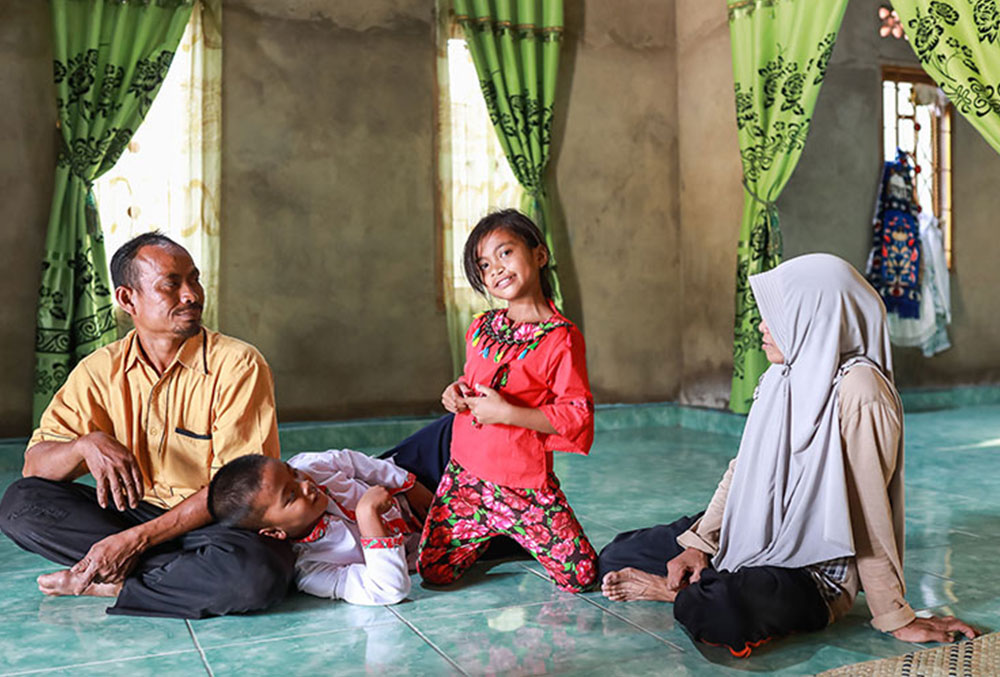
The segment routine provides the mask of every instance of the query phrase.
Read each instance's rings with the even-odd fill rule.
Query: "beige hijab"
[[[792,259],[769,271],[749,278],[759,308],[775,342],[785,357],[784,364],[772,364],[762,377],[744,431],[723,518],[719,550],[712,562],[716,569],[734,571],[747,566],[775,566],[796,568],[854,554],[841,439],[837,390],[843,365],[864,362],[878,369],[891,384],[892,378],[891,354],[884,306],[879,296],[850,264],[830,254],[809,254]]]

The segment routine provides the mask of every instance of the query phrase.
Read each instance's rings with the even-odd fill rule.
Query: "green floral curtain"
[[[982,135],[996,151],[1000,153],[1000,11],[997,0],[894,0],[893,4],[924,70],[937,82],[954,106]]]
[[[111,287],[96,205],[91,187],[95,178],[113,166],[150,108],[192,11],[192,0],[51,0],[55,83],[61,143],[43,261],[36,330],[36,368],[33,404],[35,423],[78,359],[116,339]]]
[[[545,187],[545,175],[549,157],[561,37],[563,29],[563,0],[516,0],[516,12],[514,0],[471,0],[472,9],[468,0],[454,0],[455,19],[462,25],[490,115],[502,147],[516,178],[525,190],[521,210],[532,217],[545,235],[550,252],[554,298],[557,305],[561,306],[561,295],[551,234],[553,213]]]
[[[734,354],[734,371],[729,408],[740,413],[748,412],[756,384],[768,363],[761,348],[760,319],[747,276],[773,268],[781,261],[782,251],[778,213],[775,203],[799,160],[808,133],[810,121],[848,0],[729,0],[728,9],[734,74],[737,127],[743,169],[744,205],[738,242]]]

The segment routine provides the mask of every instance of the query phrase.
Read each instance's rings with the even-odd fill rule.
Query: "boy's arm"
[[[410,591],[411,583],[404,548],[401,544],[394,547],[364,550],[365,563],[340,565],[312,560],[300,561],[297,565],[297,586],[302,591],[316,596],[334,599],[343,599],[349,603],[363,605],[378,605],[395,604],[404,599]]]
[[[415,476],[391,461],[375,458],[360,452],[348,449],[341,449],[317,453],[300,455],[289,461],[293,466],[317,478],[339,472],[359,480],[370,486],[384,486],[394,494],[411,489],[415,481]]]
[[[361,535],[365,564],[338,565],[327,562],[317,562],[304,559],[299,561],[298,587],[305,592],[318,596],[344,599],[350,603],[370,605],[393,604],[403,600],[410,590],[410,581],[402,535],[389,536],[379,516],[392,506],[392,498],[387,489],[379,485],[368,490],[359,502],[356,510],[357,522]]]

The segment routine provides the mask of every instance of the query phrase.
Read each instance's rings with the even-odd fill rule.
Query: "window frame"
[[[954,127],[954,108],[949,100],[945,105],[940,117],[931,116],[932,159],[934,175],[931,207],[942,229],[946,262],[949,271],[954,270],[954,221],[952,143]],[[884,166],[885,159],[885,116],[884,89],[887,82],[897,83],[904,82],[914,84],[924,84],[939,88],[938,83],[922,69],[916,66],[882,65],[880,75],[880,99],[879,149],[882,161],[879,166]],[[897,111],[896,118],[897,140],[900,116]]]

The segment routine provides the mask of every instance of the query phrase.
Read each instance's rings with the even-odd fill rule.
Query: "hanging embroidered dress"
[[[915,203],[911,168],[906,154],[898,149],[895,160],[885,162],[876,208],[873,230],[873,243],[866,276],[882,297],[888,313],[895,314],[901,318],[918,318],[920,314],[920,236],[917,216],[919,208]]]

